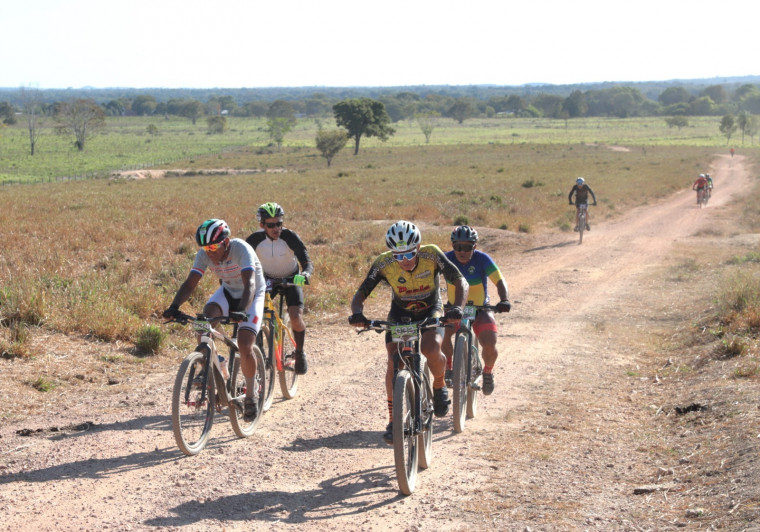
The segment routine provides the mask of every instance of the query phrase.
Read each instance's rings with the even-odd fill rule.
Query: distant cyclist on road
[[[584,177],[578,177],[568,196],[569,204],[573,205],[573,194],[575,194],[576,216],[574,231],[579,231],[579,219],[580,209],[582,205],[588,206],[588,196],[590,192],[594,202],[593,205],[597,206],[597,201],[594,193],[586,183]],[[590,231],[589,218],[590,220],[590,214],[587,210],[586,217],[586,223],[585,230]]]
[[[308,284],[314,270],[305,245],[295,232],[283,227],[285,214],[283,209],[278,203],[271,202],[260,205],[256,215],[261,229],[251,234],[246,240],[255,251],[261,262],[265,277],[278,279],[291,278],[295,286],[286,288],[285,297],[295,344],[295,373],[299,375],[307,374],[308,368],[307,358],[304,351],[305,331],[306,326],[303,318],[304,302],[303,285]]]
[[[699,174],[698,178],[694,183],[692,189],[697,191],[697,206],[700,202],[700,191],[706,194],[706,190],[708,183],[707,179],[705,174]]]
[[[707,183],[706,187],[706,191],[708,196],[708,201],[711,197],[711,194],[714,186],[713,181],[709,173],[706,173],[705,176]]]
[[[489,278],[496,287],[500,301],[495,305],[498,312],[509,312],[511,308],[507,284],[498,267],[489,255],[476,249],[478,240],[478,233],[474,228],[464,225],[456,228],[451,234],[451,238],[453,250],[445,253],[446,257],[456,266],[465,277],[469,285],[468,299],[471,305],[489,305],[488,286]],[[493,369],[498,358],[497,341],[497,325],[492,311],[479,310],[472,324],[472,328],[478,341],[481,345],[484,364],[482,390],[485,395],[490,395],[494,389]],[[452,338],[457,329],[445,328],[442,349],[447,359],[446,379],[449,383],[451,379],[453,353]],[[453,304],[454,288],[449,284],[449,303]]]
[[[391,305],[387,320],[391,322],[399,322],[408,317],[413,321],[420,321],[430,317],[443,317],[450,322],[459,322],[463,315],[463,305],[467,299],[468,285],[462,274],[445,256],[441,249],[433,244],[421,245],[421,233],[413,223],[406,221],[398,221],[387,230],[385,240],[389,251],[381,254],[373,261],[367,276],[353,297],[351,304],[352,313],[348,322],[355,327],[365,327],[369,320],[363,314],[364,302],[381,280],[391,286],[392,294]],[[428,329],[421,334],[420,350],[426,358],[433,377],[434,413],[436,417],[443,417],[448,413],[450,401],[444,378],[446,358],[441,351],[441,336],[437,329]],[[385,338],[388,356],[385,383],[387,396],[389,419],[383,438],[390,445],[393,441],[392,429],[394,360],[397,350],[396,342],[392,342],[388,332]],[[453,305],[444,313],[439,290],[439,274],[443,274],[446,281],[454,287]]]
[[[186,279],[177,292],[170,306],[162,313],[167,320],[179,314],[179,307],[190,298],[207,269],[212,272],[220,279],[220,286],[208,300],[203,309],[204,315],[210,319],[225,316],[238,323],[238,343],[241,359],[241,368],[245,379],[246,389],[244,404],[244,419],[248,422],[253,421],[258,415],[257,401],[254,384],[256,362],[253,356],[253,346],[262,322],[266,284],[260,262],[253,249],[242,239],[229,239],[230,228],[223,219],[210,219],[203,222],[196,231],[196,243],[200,248],[196,254],[194,263]]]

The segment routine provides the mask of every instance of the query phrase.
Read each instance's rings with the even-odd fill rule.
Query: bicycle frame
[[[273,328],[273,342],[276,367],[277,371],[284,371],[283,360],[284,341],[286,336],[294,346],[296,344],[289,327],[287,327],[281,317],[283,312],[284,302],[284,294],[281,292],[275,294],[275,298],[280,298],[276,305],[275,300],[268,291],[265,296],[264,311],[264,318],[272,324]]]

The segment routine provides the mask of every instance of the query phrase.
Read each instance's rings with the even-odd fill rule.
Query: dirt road
[[[419,474],[417,492],[406,498],[397,492],[392,451],[380,438],[386,419],[382,381],[384,367],[382,342],[377,335],[356,335],[339,317],[326,325],[310,322],[308,341],[312,364],[295,400],[284,401],[278,396],[251,439],[236,440],[225,417],[217,416],[208,449],[192,459],[181,454],[172,439],[169,416],[171,387],[179,358],[162,357],[113,387],[105,385],[88,394],[77,388],[28,409],[38,414],[4,423],[0,433],[0,530],[380,530],[493,530],[660,529],[684,516],[684,508],[669,517],[661,503],[632,493],[635,487],[651,482],[657,459],[635,452],[640,441],[641,398],[626,373],[641,353],[634,337],[616,333],[644,326],[652,307],[677,309],[677,296],[651,284],[651,272],[662,264],[675,242],[688,239],[712,222],[722,206],[751,183],[741,159],[717,156],[711,169],[717,191],[707,209],[699,209],[690,190],[608,222],[594,218],[581,246],[575,232],[530,236],[483,229],[481,247],[497,259],[506,275],[515,305],[512,313],[498,316],[500,356],[494,395],[481,400],[480,412],[461,435],[454,435],[450,417],[435,421],[433,466]],[[4,362],[4,375],[21,373],[20,363]],[[365,312],[372,317],[382,317],[384,304]]]

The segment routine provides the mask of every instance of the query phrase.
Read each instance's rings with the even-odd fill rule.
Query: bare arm
[[[195,272],[191,272],[178,290],[172,302],[172,306],[178,307],[188,300],[199,283],[202,276]]]

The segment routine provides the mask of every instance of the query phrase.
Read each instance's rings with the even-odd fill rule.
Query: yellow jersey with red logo
[[[385,281],[392,289],[392,304],[403,310],[414,313],[424,312],[441,304],[439,289],[439,274],[443,274],[447,282],[452,283],[463,278],[462,274],[446,257],[440,248],[433,244],[421,245],[417,257],[417,263],[413,271],[405,271],[394,257],[391,251],[385,252],[375,259],[366,278],[358,290],[367,298],[380,281]]]

